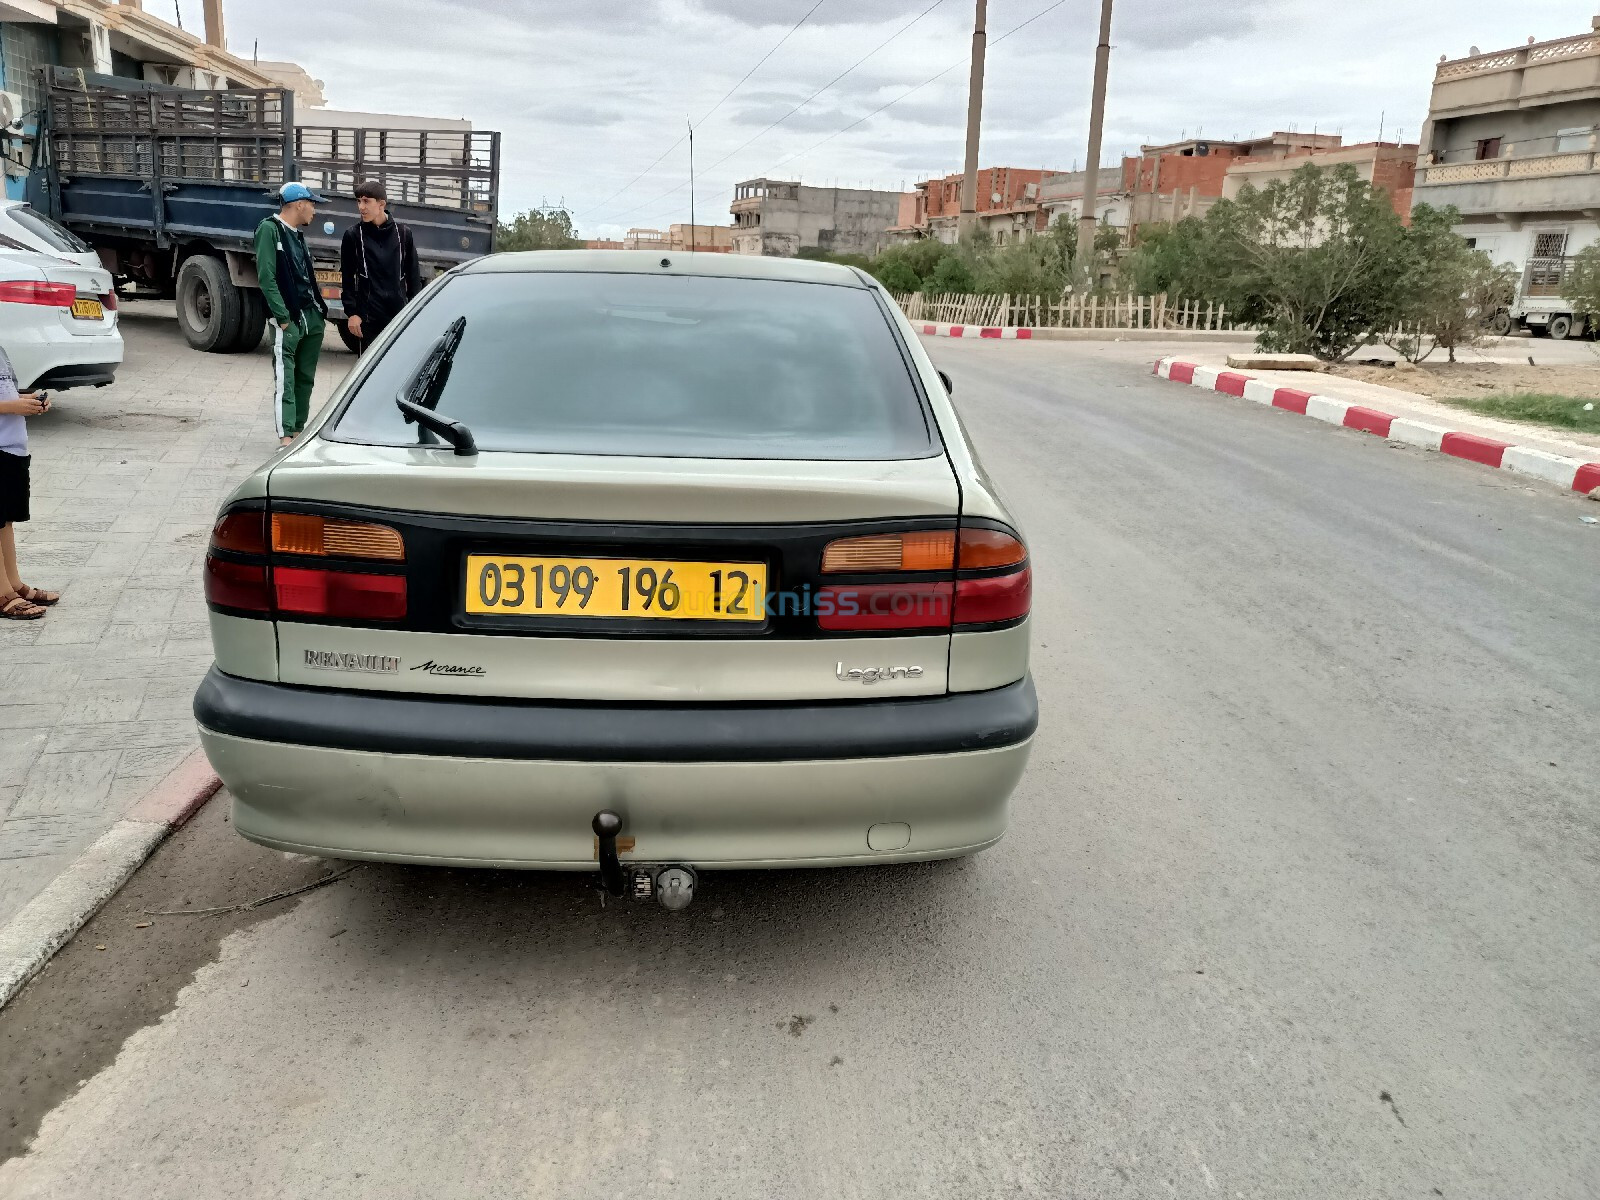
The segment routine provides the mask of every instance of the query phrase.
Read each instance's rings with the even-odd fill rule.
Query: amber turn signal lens
[[[273,513],[272,518],[272,547],[277,553],[393,561],[404,561],[404,543],[398,531],[383,525],[345,521],[308,514]]]
[[[867,573],[887,571],[925,571],[948,570],[954,566],[956,535],[954,530],[935,530],[859,537],[834,541],[825,548],[822,561],[822,573]]]
[[[962,569],[996,568],[1016,565],[1024,561],[1027,555],[1026,548],[1018,538],[1002,531],[982,528],[963,528],[961,532],[959,564]]]
[[[217,520],[212,533],[211,544],[213,548],[244,553],[260,554],[266,552],[266,513],[261,510],[238,510],[224,515]]]

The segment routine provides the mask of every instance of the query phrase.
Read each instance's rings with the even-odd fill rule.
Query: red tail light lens
[[[1031,569],[1025,569],[1001,576],[960,580],[956,586],[954,622],[957,626],[1003,623],[1017,620],[1027,615],[1031,606]]]
[[[208,605],[252,612],[269,613],[272,606],[272,596],[267,569],[264,565],[236,563],[208,555],[204,565],[204,588]]]
[[[814,602],[819,628],[832,631],[851,631],[949,629],[952,619],[952,602],[956,586],[948,582],[829,586],[818,591]]]
[[[273,578],[277,607],[281,613],[358,620],[397,620],[405,617],[407,610],[407,588],[404,576],[366,574],[285,567],[274,567]]]
[[[213,548],[251,554],[264,554],[267,548],[266,529],[266,514],[264,510],[237,510],[226,514],[219,518],[214,527],[210,543]]]
[[[115,311],[118,307],[118,298],[117,294],[114,290],[100,297],[104,308],[109,311]]]
[[[0,302],[36,305],[71,309],[76,297],[76,289],[74,285],[32,281],[0,281]]]

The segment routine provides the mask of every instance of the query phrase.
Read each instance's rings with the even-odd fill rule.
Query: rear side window
[[[417,444],[419,427],[405,424],[394,400],[437,339],[458,316],[468,321],[437,411],[468,426],[482,450],[682,457],[777,459],[901,459],[929,456],[936,448],[922,402],[892,330],[870,291],[845,286],[710,277],[578,272],[531,272],[464,275],[448,281],[411,320],[366,377],[330,435],[339,440],[386,445]]]
[[[92,248],[68,230],[30,207],[24,205],[11,208],[5,212],[10,220],[45,243],[53,250],[71,253],[87,253]]]

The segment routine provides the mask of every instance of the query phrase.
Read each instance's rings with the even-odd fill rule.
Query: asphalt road
[[[244,914],[146,918],[141,911],[239,902],[318,879],[334,866],[272,854],[232,837],[218,802],[183,831],[0,1018],[0,1112],[11,1160],[0,1168],[0,1194],[22,1197],[903,1197],[1585,1197],[1600,1194],[1600,750],[1600,528],[1579,522],[1600,505],[1246,402],[1150,379],[1144,347],[935,341],[984,458],[1025,520],[1037,566],[1035,663],[1045,720],[1002,847],[964,863],[899,869],[713,877],[688,913],[602,906],[572,878],[363,866],[327,886]]]

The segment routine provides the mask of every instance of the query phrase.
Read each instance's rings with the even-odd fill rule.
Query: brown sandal
[[[29,603],[43,607],[51,607],[57,604],[61,598],[59,593],[50,592],[24,585],[18,595]]]
[[[0,607],[0,619],[19,620],[38,620],[46,614],[46,607],[34,604],[20,595],[14,595]]]

